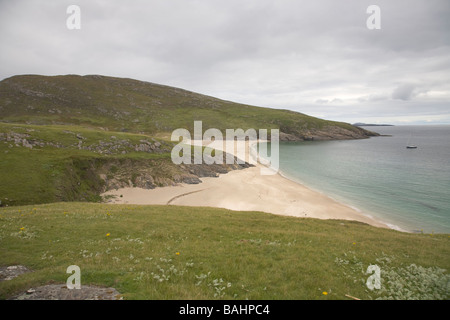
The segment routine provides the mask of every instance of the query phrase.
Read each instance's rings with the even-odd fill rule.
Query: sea
[[[280,159],[279,170],[282,175],[354,208],[362,213],[384,222],[394,229],[411,232],[434,233],[450,233],[450,125],[428,125],[414,126],[369,126],[363,128],[382,134],[380,136],[357,140],[281,142],[279,148]],[[407,149],[406,145],[416,145],[417,149]]]

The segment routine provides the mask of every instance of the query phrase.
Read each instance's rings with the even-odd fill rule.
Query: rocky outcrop
[[[69,289],[66,284],[50,284],[28,289],[27,291],[13,297],[9,300],[122,300],[123,298],[121,294],[114,288],[110,287],[102,287],[90,285],[82,285],[80,289]]]
[[[33,149],[34,147],[38,147],[42,148],[48,146],[56,148],[76,148],[80,150],[87,150],[95,153],[108,155],[121,154],[126,154],[132,152],[162,153],[171,151],[171,146],[168,144],[154,140],[150,141],[143,139],[138,142],[140,143],[134,143],[127,139],[118,139],[114,136],[111,136],[111,141],[100,140],[93,143],[88,141],[82,134],[68,131],[63,132],[75,135],[78,140],[77,143],[70,145],[64,145],[59,142],[55,142],[38,139],[29,134],[11,131],[11,132],[4,133],[0,132],[0,141],[11,142],[10,146],[23,147]]]
[[[13,279],[25,273],[31,272],[32,271],[28,268],[22,265],[11,265],[13,266],[0,267],[0,282],[3,281],[8,281]]]
[[[21,146],[32,149],[34,147],[43,147],[48,145],[59,148],[63,146],[61,144],[42,141],[41,140],[33,139],[29,134],[12,132],[6,133],[1,133],[0,131],[0,141],[4,141],[12,143],[9,145],[19,147]]]
[[[157,187],[173,186],[182,183],[193,184],[197,184],[201,183],[201,178],[206,177],[217,177],[221,174],[225,174],[233,170],[239,170],[254,166],[248,163],[239,164],[236,158],[233,164],[217,164],[186,164],[176,165],[171,162],[133,160],[129,159],[120,161],[111,159],[102,166],[96,170],[101,178],[104,182],[104,192],[111,190],[129,187],[135,187],[147,189],[153,189]]]
[[[279,139],[280,137],[280,141],[311,141],[334,140],[338,140],[361,139],[368,138],[374,136],[379,136],[378,133],[373,132],[356,127],[352,128],[354,130],[350,130],[343,127],[333,126],[326,126],[320,129],[311,129],[303,130],[301,134],[290,133],[280,132]]]

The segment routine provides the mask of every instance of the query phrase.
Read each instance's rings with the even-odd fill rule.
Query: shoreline
[[[131,188],[131,187],[107,191],[101,195],[115,197],[107,203],[116,204],[165,205],[199,206],[216,207],[239,211],[259,211],[273,214],[298,217],[359,221],[373,226],[398,230],[390,225],[365,214],[360,210],[338,201],[319,191],[314,190],[303,184],[293,180],[283,174],[279,171],[272,175],[261,175],[260,170],[267,167],[258,162],[252,167],[240,170],[234,170],[216,177],[201,178],[202,184],[180,184],[176,186],[162,187],[151,189]],[[216,144],[213,148],[225,150]],[[208,146],[213,147],[214,143],[209,142]]]
[[[331,199],[332,200],[337,202],[354,210],[360,214],[379,223],[384,225],[388,228],[397,231],[410,233],[414,231],[409,231],[400,227],[400,226],[390,223],[384,221],[378,218],[376,218],[376,214],[372,214],[365,210],[359,208],[352,204],[345,202],[345,200],[341,200],[333,197],[326,193],[320,190],[314,188],[307,185],[295,178],[291,178],[286,174],[279,170],[278,175],[279,173],[282,177],[307,188],[314,192],[316,192]]]

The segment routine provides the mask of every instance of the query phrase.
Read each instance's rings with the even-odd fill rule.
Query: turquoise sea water
[[[403,230],[442,233],[450,233],[450,125],[442,126],[402,126],[366,127],[366,129],[390,136],[382,136],[359,140],[295,142],[280,142],[280,171],[285,176],[318,191],[322,192],[335,199],[356,208],[362,212]],[[417,145],[418,149],[406,149],[407,144]]]

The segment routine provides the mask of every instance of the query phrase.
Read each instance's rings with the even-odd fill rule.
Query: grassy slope
[[[216,128],[222,130],[229,128],[247,128],[264,129],[279,128],[284,132],[300,136],[307,135],[314,129],[321,129],[327,126],[336,126],[357,133],[366,132],[362,129],[343,123],[324,120],[291,111],[257,107],[222,100],[180,89],[136,80],[99,76],[79,76],[75,75],[46,77],[35,75],[13,77],[0,82],[0,120],[12,122],[43,124],[68,124],[107,128],[113,131],[143,132],[151,134],[171,133],[175,128],[185,128],[193,132],[193,120],[202,120],[204,128]]]
[[[104,183],[99,179],[97,169],[108,162],[115,161],[119,163],[124,160],[144,162],[148,164],[165,164],[173,169],[173,173],[177,172],[175,166],[171,163],[169,150],[162,149],[160,153],[136,152],[129,147],[126,154],[119,153],[109,155],[87,150],[79,150],[77,145],[80,140],[75,136],[78,134],[83,135],[83,147],[98,146],[100,141],[107,141],[127,140],[133,145],[138,145],[142,139],[152,140],[148,136],[136,134],[116,132],[108,132],[75,126],[28,125],[0,123],[0,134],[3,134],[0,144],[1,159],[0,164],[0,200],[3,205],[13,205],[46,203],[58,201],[96,201],[101,200],[99,195]],[[20,142],[18,147],[14,141],[6,141],[5,137],[7,133],[28,134],[27,141],[35,140],[61,146],[58,148],[52,145],[36,146],[31,149],[24,147]],[[160,177],[170,174],[167,172],[159,172]],[[111,136],[115,136],[117,140],[111,140]]]
[[[56,203],[36,206],[0,208],[0,265],[24,264],[35,271],[11,280],[0,282],[0,298],[6,298],[32,287],[52,282],[66,283],[66,267],[75,264],[81,268],[81,285],[94,284],[115,287],[128,299],[346,299],[345,294],[364,299],[388,298],[449,299],[448,287],[449,275],[443,272],[450,267],[449,235],[430,235],[408,234],[386,229],[379,229],[356,222],[292,218],[256,212],[235,212],[222,209],[167,206],[141,206],[74,203]],[[364,285],[369,275],[365,273],[370,264],[377,264],[381,270],[382,289],[371,291]]]
[[[205,165],[190,172],[192,168],[188,166],[178,166],[172,162],[170,153],[174,143],[142,134],[105,131],[70,125],[35,125],[0,123],[0,206],[33,204],[63,201],[101,201],[101,193],[108,189],[131,185],[145,188],[171,185],[202,174],[206,175],[231,169],[231,165],[227,167]],[[146,145],[143,141],[160,144],[155,150],[136,151],[136,146]],[[23,140],[35,145],[31,148],[24,147]],[[199,151],[193,148],[192,153]]]

